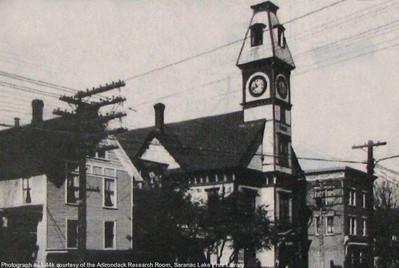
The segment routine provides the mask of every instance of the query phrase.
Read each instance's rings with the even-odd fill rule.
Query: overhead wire
[[[54,98],[58,98],[59,96],[60,95],[56,94],[40,90],[29,87],[18,85],[1,81],[0,82],[0,86],[14,88],[14,89],[26,92],[35,94],[39,94],[47,96]]]
[[[146,76],[155,72],[157,72],[170,67],[175,66],[193,59],[198,58],[203,56],[214,52],[237,43],[241,42],[245,40],[245,38],[242,38],[228,43],[203,52],[199,53],[171,63],[153,69],[142,73],[125,78],[124,80],[127,81],[139,78],[140,77]],[[317,10],[315,10],[300,16],[301,17],[294,18],[284,24],[290,23],[299,19],[301,19],[321,11],[327,8],[329,8],[335,5],[343,2],[347,0],[341,0],[334,3],[326,6]]]
[[[376,169],[378,170],[376,171],[380,173],[380,174],[379,178],[397,186],[399,186],[399,182],[398,181],[393,179],[386,174],[385,171],[381,170]]]
[[[179,144],[181,145],[167,145],[172,148],[179,150],[191,150],[209,152],[214,153],[218,153],[222,155],[242,155],[242,152],[239,152],[228,150],[217,148],[208,148],[200,146],[189,146]],[[341,159],[327,158],[305,157],[297,156],[297,159],[301,160],[316,161],[343,163],[362,164],[366,164],[366,161],[357,161]],[[144,140],[132,139],[128,139],[122,135],[118,135],[118,140],[124,140],[130,142],[138,143],[142,144]],[[280,155],[275,155],[271,153],[259,153],[257,152],[253,154],[254,156],[269,157],[274,158],[282,156]],[[147,144],[157,146],[162,146],[161,144],[155,143],[150,142]]]
[[[341,1],[339,1],[326,6],[308,13],[299,17],[292,19],[286,22],[285,23],[285,24],[290,23],[294,21],[298,20],[310,15],[318,12],[331,6],[333,6],[342,2],[345,1],[345,0]],[[58,85],[53,84],[46,82],[43,81],[30,79],[34,81],[30,81],[35,83],[39,83],[43,82],[50,86],[58,87]],[[63,87],[63,90],[69,90],[69,92],[70,92],[74,91],[74,89],[61,86],[62,89]],[[183,60],[185,61],[194,57],[199,57],[199,56],[204,54],[205,53],[202,53],[195,55],[192,57]],[[20,76],[18,77],[26,80],[24,81],[29,81],[28,78]],[[221,48],[219,47],[211,50],[211,52],[212,52]],[[231,43],[227,44],[225,45],[231,45]],[[243,39],[238,40],[241,41],[245,39]],[[8,75],[12,75],[14,74],[9,74],[8,72]],[[166,65],[169,67],[170,63],[169,65]],[[177,62],[180,63],[181,61]],[[177,63],[172,63],[175,64]]]
[[[324,44],[315,48],[308,50],[297,55],[294,55],[294,58],[301,57],[302,55],[306,55],[318,50],[327,48],[330,46],[335,45],[341,42],[357,39],[365,37],[366,35],[384,28],[390,29],[389,26],[394,27],[396,27],[397,21],[393,21],[395,22],[390,22],[385,24],[381,26],[376,27],[348,37],[343,38],[327,44]],[[165,96],[163,97],[155,99],[157,100],[161,100],[165,98],[168,98],[170,96]],[[301,73],[306,73],[312,70],[306,70]],[[173,96],[178,95],[178,92],[172,94]],[[299,75],[300,73],[296,72],[296,73],[292,75]],[[180,91],[182,92],[186,92],[191,90],[183,90],[185,91]],[[191,89],[193,90],[198,89],[198,87]],[[150,101],[146,101],[145,103],[148,103],[152,101]],[[313,65],[313,66],[317,66],[317,63]],[[384,41],[379,43],[379,44],[384,42],[386,41]],[[300,71],[302,67],[300,67],[299,69]],[[138,106],[140,106],[144,103],[143,103]],[[224,79],[219,79],[222,80]]]
[[[370,54],[375,53],[389,49],[399,46],[399,42],[398,44],[394,44],[380,48],[368,51],[364,53],[353,55],[348,56],[350,57],[344,58],[339,58],[340,60],[331,63],[320,65],[314,64],[315,67],[300,72],[301,68],[298,68],[299,70],[291,75],[296,76],[300,76],[309,72],[322,68],[330,66],[350,60],[362,57]],[[234,94],[242,91],[242,89],[237,90],[233,90],[216,96],[212,96],[199,99],[193,100],[187,103],[171,106],[174,107],[179,107],[185,105],[194,103],[201,102],[208,99],[217,99],[223,97],[227,95]],[[155,99],[158,101],[166,99],[171,96],[165,96]],[[189,90],[185,90],[184,92],[201,89],[203,87],[196,87]],[[141,103],[138,107],[148,103],[149,103],[154,101],[146,101],[145,103]],[[224,79],[219,79],[214,81],[215,84],[219,82]],[[212,82],[204,84],[204,87],[208,86],[212,84]],[[174,93],[173,96],[179,95],[178,93]],[[379,43],[385,43],[383,41]]]
[[[40,86],[44,86],[46,87],[55,89],[70,93],[72,93],[70,92],[76,93],[77,90],[74,89],[69,87],[61,86],[56,84],[34,79],[19,75],[7,72],[1,71],[0,72],[0,76],[3,76],[17,80],[32,83]]]
[[[382,161],[389,160],[390,159],[399,158],[399,155],[394,155],[392,156],[381,158],[377,160],[376,159],[376,163],[378,163]]]
[[[34,84],[40,86],[44,87],[51,88],[65,92],[70,93],[77,93],[79,90],[73,88],[62,86],[52,83],[40,80],[34,79],[24,76],[11,73],[2,71],[0,71],[0,76],[9,77],[7,78],[14,79],[20,81]],[[97,95],[92,97],[99,98],[106,98],[102,95]]]
[[[394,170],[383,166],[380,164],[376,164],[375,166],[382,169],[395,175],[399,176],[399,171]]]
[[[325,7],[314,11],[299,17],[292,19],[284,23],[289,23],[299,19],[304,18],[304,17],[318,12],[324,9],[330,7],[328,6]],[[202,53],[198,54],[186,59],[183,60],[186,61],[193,58],[194,57],[199,57],[199,56],[204,54],[205,53]],[[332,6],[342,2],[344,1],[339,1],[337,2],[332,4]],[[73,91],[74,89],[64,87],[64,91],[66,89],[71,90]],[[220,49],[220,47],[216,48],[211,50],[212,52],[216,50]],[[45,81],[36,80],[36,82],[43,82]],[[22,79],[28,79],[30,78],[22,77]],[[177,95],[177,93],[175,93],[171,95]],[[44,82],[46,83],[51,85],[51,83]],[[245,39],[243,39],[238,40],[241,41]],[[226,45],[231,45],[231,43],[230,43]],[[181,63],[181,61],[178,61],[178,63]],[[170,63],[169,65],[166,65],[169,67]],[[175,64],[177,63],[172,63]],[[155,69],[154,72],[156,71]],[[55,86],[57,86],[56,84]]]

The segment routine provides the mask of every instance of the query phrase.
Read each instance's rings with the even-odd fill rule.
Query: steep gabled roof
[[[134,161],[139,158],[149,145],[152,139],[156,137],[185,171],[194,171],[237,167],[244,163],[249,154],[253,154],[261,142],[261,138],[256,139],[263,134],[265,124],[265,120],[261,120],[243,123],[243,113],[240,111],[231,113],[168,124],[165,125],[163,133],[158,132],[152,127],[133,130],[117,136],[118,139],[127,153]]]
[[[58,118],[32,124],[11,128],[6,130],[0,131],[0,180],[22,177],[28,177],[46,173],[54,159],[61,156],[58,152],[64,151],[66,148],[70,148],[70,136],[64,134],[60,131],[68,130],[65,125],[65,121]]]
[[[34,123],[28,125],[15,127],[0,131],[0,180],[5,180],[46,174],[53,179],[58,181],[54,183],[62,183],[65,175],[65,161],[77,161],[79,157],[81,137],[78,133],[79,125],[76,117],[59,117],[52,119]]]

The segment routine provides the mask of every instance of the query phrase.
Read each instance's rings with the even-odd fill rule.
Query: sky
[[[103,95],[123,95],[128,99],[122,107],[111,107],[127,112],[128,116],[116,124],[132,129],[154,125],[153,105],[158,102],[166,104],[165,119],[167,123],[241,110],[242,87],[241,72],[235,65],[252,13],[250,6],[261,1],[225,0],[205,0],[65,1],[24,0],[20,1],[0,1],[0,123],[13,124],[13,117],[20,117],[22,125],[30,123],[32,99],[41,98],[45,103],[45,119],[53,117],[52,109],[68,106],[57,99],[58,95],[71,95],[72,90],[83,90],[121,79],[127,83],[120,91],[115,90]],[[364,144],[369,140],[387,142],[387,145],[375,148],[374,158],[379,159],[399,154],[399,66],[399,2],[395,0],[322,0],[274,0],[279,8],[277,15],[286,28],[286,38],[296,65],[291,77],[293,146],[299,158],[319,158],[333,160],[365,161],[367,155],[364,150],[353,150],[351,146]],[[351,166],[365,171],[365,165],[300,159],[303,169]],[[399,157],[379,162],[386,168],[399,171]],[[61,90],[54,87],[42,87],[38,80],[69,88]],[[14,79],[13,74],[34,79],[36,83]],[[399,180],[399,176],[391,171],[384,171],[389,178]],[[377,168],[377,175],[382,175],[382,168]]]

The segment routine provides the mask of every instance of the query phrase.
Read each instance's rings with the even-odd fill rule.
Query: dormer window
[[[258,23],[256,24],[255,24],[250,27],[251,35],[251,45],[252,47],[257,46],[259,46],[263,44],[263,34],[265,26],[264,24]]]
[[[105,150],[101,150],[101,151],[96,152],[96,158],[98,158],[107,159],[107,155]]]

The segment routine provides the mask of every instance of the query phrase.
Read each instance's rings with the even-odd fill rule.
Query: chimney
[[[162,103],[158,103],[154,105],[155,115],[155,130],[158,132],[163,133],[164,129],[164,115],[165,105]]]
[[[16,117],[14,119],[14,127],[19,127],[20,125],[20,118]]]
[[[33,124],[44,121],[43,120],[43,109],[44,105],[43,101],[39,99],[36,99],[32,101],[32,119],[31,123]]]

